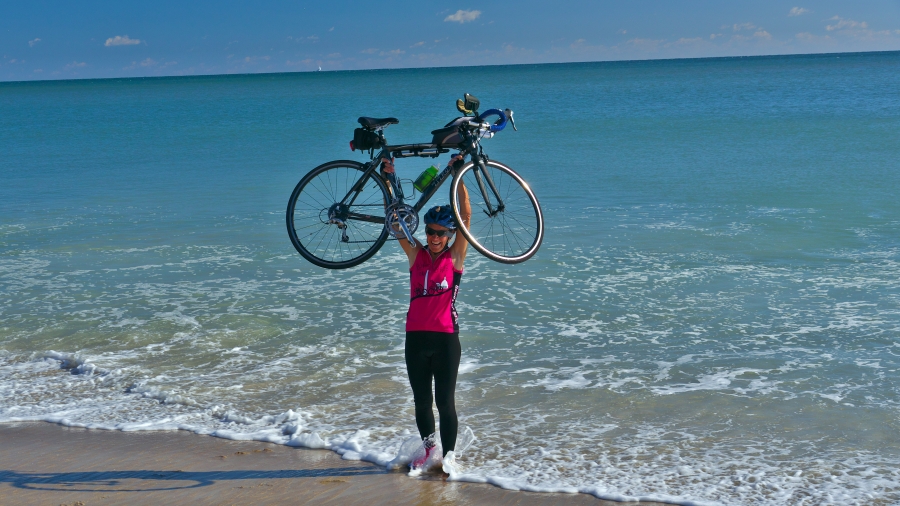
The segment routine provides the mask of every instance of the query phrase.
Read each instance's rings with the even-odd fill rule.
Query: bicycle
[[[384,128],[400,122],[395,118],[359,117],[350,150],[369,151],[370,162],[362,163],[351,160],[331,161],[314,168],[298,182],[289,200],[286,219],[290,240],[299,253],[311,263],[325,268],[338,269],[353,267],[372,257],[391,236],[414,242],[414,235],[419,223],[418,213],[451,175],[450,204],[461,233],[475,249],[490,259],[504,263],[519,263],[531,258],[541,245],[544,229],[541,208],[529,185],[509,167],[491,159],[483,152],[481,141],[504,129],[508,121],[517,131],[511,110],[489,109],[479,115],[480,100],[466,93],[463,99],[457,100],[457,109],[464,114],[432,133],[432,143],[388,145],[384,135]],[[458,151],[462,158],[452,165],[448,165],[420,188],[421,196],[413,206],[406,204],[407,197],[399,180],[393,171],[384,171],[383,160],[410,157],[437,157],[452,150]],[[470,227],[465,227],[460,217],[457,189],[462,182],[468,190],[472,213]],[[485,119],[497,117],[493,124]]]

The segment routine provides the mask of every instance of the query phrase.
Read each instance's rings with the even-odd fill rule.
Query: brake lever
[[[512,125],[514,129],[514,131],[517,131],[513,116],[513,111],[508,108],[504,110],[504,114],[505,114]]]

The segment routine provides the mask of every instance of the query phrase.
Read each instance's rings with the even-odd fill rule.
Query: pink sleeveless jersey
[[[410,270],[411,280],[410,306],[407,316],[406,331],[431,331],[451,333],[459,331],[455,304],[462,273],[454,268],[450,251],[446,249],[434,262],[426,249],[420,249]]]

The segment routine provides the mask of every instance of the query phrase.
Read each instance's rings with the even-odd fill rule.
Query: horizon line
[[[49,83],[73,81],[98,81],[154,79],[189,78],[209,78],[255,76],[271,76],[280,75],[352,72],[395,71],[441,69],[449,69],[526,66],[552,65],[600,64],[676,61],[707,60],[760,59],[792,57],[814,57],[852,55],[869,55],[891,53],[900,53],[900,50],[883,50],[879,51],[858,51],[814,53],[799,53],[755,55],[721,56],[687,57],[581,61],[530,63],[491,64],[475,65],[455,65],[426,67],[394,67],[363,69],[320,70],[293,71],[275,72],[259,72],[173,75],[121,77],[97,77],[6,81],[0,80],[0,85],[26,83]]]

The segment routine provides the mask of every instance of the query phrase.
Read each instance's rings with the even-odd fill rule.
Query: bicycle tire
[[[343,240],[344,234],[337,224],[329,222],[328,214],[333,205],[340,202],[357,182],[364,172],[364,166],[357,161],[338,160],[325,163],[313,169],[300,180],[293,191],[287,207],[286,220],[289,237],[294,247],[305,259],[318,266],[331,269],[341,269],[353,267],[371,258],[385,243],[388,233],[383,223],[385,206],[389,199],[389,193],[383,180],[376,174],[370,174],[349,211],[361,215],[369,215],[374,220],[380,217],[381,223],[350,218],[344,219],[347,240]]]
[[[538,201],[530,187],[517,173],[504,164],[491,160],[486,162],[484,169],[489,173],[496,189],[503,201],[504,209],[491,214],[481,188],[485,188],[492,204],[497,205],[493,191],[482,176],[483,185],[479,185],[475,176],[478,172],[475,163],[469,162],[460,169],[451,184],[450,195],[451,208],[461,233],[473,248],[494,261],[511,264],[525,261],[536,253],[542,242],[544,230],[543,215]],[[460,182],[464,182],[468,192],[472,215],[469,228],[464,226],[460,215],[457,190]]]

